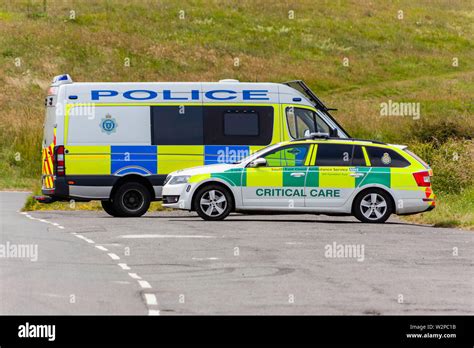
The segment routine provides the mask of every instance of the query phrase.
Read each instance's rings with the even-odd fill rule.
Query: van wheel
[[[194,206],[197,213],[202,219],[210,221],[223,220],[229,215],[233,208],[231,195],[227,189],[217,185],[208,185],[198,190],[194,198]]]
[[[367,223],[382,223],[386,221],[393,212],[393,208],[391,198],[388,193],[382,190],[373,188],[375,189],[369,189],[364,191],[355,198],[353,205],[353,209],[354,215],[359,221]]]
[[[111,201],[101,201],[102,208],[103,208],[106,213],[114,217],[116,217],[118,216],[116,211],[115,210]]]
[[[125,217],[139,217],[146,213],[150,205],[151,199],[148,189],[143,184],[132,182],[124,184],[118,188],[113,197],[112,205],[117,214],[116,216]]]

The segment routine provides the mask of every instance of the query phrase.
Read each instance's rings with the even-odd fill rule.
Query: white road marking
[[[35,220],[44,223],[50,224],[60,229],[64,229],[64,227],[55,222],[49,221],[45,219],[36,218],[26,212],[19,212],[19,213],[32,220]]]
[[[207,260],[217,260],[220,258],[215,257],[203,258],[199,258],[193,257],[192,260],[202,261]]]
[[[120,236],[120,238],[133,239],[137,239],[156,238],[215,238],[214,236],[198,235],[172,235],[152,234],[138,234],[134,235],[124,235]]]
[[[124,235],[120,238],[216,238],[212,236],[192,235],[173,235],[145,234],[140,235]],[[36,220],[40,222],[50,224],[60,229],[65,229],[65,227],[55,222],[49,221],[45,219],[36,218],[25,212],[18,212],[31,220]],[[146,289],[152,289],[151,285],[140,277],[137,273],[133,273],[129,272],[128,275],[132,278],[137,280],[141,288]],[[144,294],[145,300],[147,307],[152,306],[157,306],[158,302],[155,294]],[[95,244],[94,241],[82,235],[72,231],[71,234],[91,244]],[[148,309],[148,315],[160,315],[160,311],[157,309]],[[131,269],[126,263],[118,263],[119,267],[124,270],[129,270]],[[108,253],[108,256],[114,260],[120,260],[119,256],[113,253]],[[108,251],[108,249],[100,245],[95,245],[96,248],[103,251]],[[130,282],[124,281],[117,281],[114,283],[127,284]],[[219,258],[211,257],[206,260],[216,260]]]
[[[134,279],[143,279],[135,273],[128,273],[129,276]]]
[[[147,288],[151,288],[151,285],[146,281],[142,280],[138,280],[139,285],[143,288],[145,289]]]
[[[94,244],[95,242],[93,240],[89,239],[88,238],[83,236],[83,235],[76,234],[75,236],[78,238],[82,239],[87,242],[91,244]]]
[[[146,304],[148,305],[152,305],[153,306],[158,305],[157,299],[155,295],[156,294],[144,294]]]
[[[130,270],[130,268],[127,264],[123,263],[118,263],[118,266],[122,268],[124,270]]]
[[[120,258],[120,257],[113,253],[108,253],[109,257],[110,257],[114,260],[119,260]]]

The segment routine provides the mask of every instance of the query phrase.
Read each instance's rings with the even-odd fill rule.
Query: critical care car
[[[377,223],[385,222],[391,214],[408,215],[432,210],[435,206],[435,196],[431,188],[432,171],[428,165],[404,146],[366,140],[330,138],[327,134],[313,134],[304,139],[279,143],[265,148],[237,163],[202,166],[173,172],[166,178],[163,190],[163,203],[165,207],[196,211],[200,217],[206,220],[222,220],[232,212],[264,211],[300,213],[316,213],[330,215],[352,215],[362,222]]]

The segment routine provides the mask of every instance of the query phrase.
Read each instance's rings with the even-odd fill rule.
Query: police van
[[[402,215],[419,213],[431,210],[435,207],[435,196],[431,188],[432,171],[428,165],[402,145],[392,145],[368,140],[331,138],[326,134],[313,134],[304,139],[285,142],[268,147],[235,164],[221,164],[176,171],[167,177],[163,191],[163,202],[165,207],[194,211],[205,220],[221,220],[228,216],[230,212],[267,211],[286,213],[317,213],[329,215],[353,215],[362,222],[375,223],[385,222],[392,213]]]
[[[348,138],[348,134],[334,119],[327,108],[301,80],[284,83],[250,83],[233,80],[222,80],[218,82],[82,83],[73,82],[70,76],[66,74],[54,77],[45,101],[46,112],[42,150],[42,196],[36,196],[37,200],[44,203],[72,200],[81,201],[100,200],[105,211],[110,215],[122,217],[144,215],[152,201],[161,199],[163,182],[169,173],[185,168],[220,163],[234,163],[271,144],[298,138],[316,132],[328,133],[333,137]]]

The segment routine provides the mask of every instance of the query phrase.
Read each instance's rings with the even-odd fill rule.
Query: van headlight
[[[170,185],[183,184],[187,183],[190,177],[191,176],[187,176],[183,175],[184,176],[174,176],[169,180],[168,184]]]

